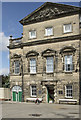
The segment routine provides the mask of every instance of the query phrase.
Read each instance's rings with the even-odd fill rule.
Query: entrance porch
[[[45,101],[48,103],[57,103],[57,81],[52,81],[48,80],[50,81],[42,81],[42,86],[45,87],[46,91],[45,95],[46,93],[46,95],[45,99],[46,97]]]

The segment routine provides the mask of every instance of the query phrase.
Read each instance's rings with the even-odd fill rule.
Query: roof
[[[65,15],[74,14],[77,12],[79,12],[80,8],[80,7],[73,6],[69,5],[62,4],[49,2],[47,2],[45,3],[38,8],[30,14],[25,17],[21,20],[19,22],[23,25],[29,24],[37,22],[45,21],[46,20],[53,19],[59,17],[61,17]]]

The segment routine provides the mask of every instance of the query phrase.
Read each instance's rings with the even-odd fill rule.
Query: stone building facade
[[[78,104],[80,100],[80,79],[81,81],[80,72],[80,61],[81,63],[80,54],[81,50],[80,20],[80,16],[79,12],[80,8],[78,7],[60,4],[47,2],[41,6],[33,12],[24,18],[20,21],[19,21],[23,26],[23,34],[21,38],[12,39],[12,35],[9,39],[10,43],[8,47],[10,52],[10,84],[12,100],[15,101],[21,101],[22,99],[22,95],[23,93],[24,101],[31,100],[36,100],[37,98],[42,101],[45,102],[59,103],[59,100],[76,100]]]

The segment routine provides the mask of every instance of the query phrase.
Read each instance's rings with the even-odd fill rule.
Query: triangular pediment
[[[22,56],[19,54],[15,54],[17,53],[13,54],[14,55],[10,58],[20,58]]]
[[[51,49],[47,49],[42,52],[42,56],[52,56],[53,54],[53,57],[56,53],[56,51]]]
[[[32,50],[33,51],[29,51],[26,55],[26,57],[34,56],[38,56],[40,54],[38,53],[37,52]]]
[[[70,46],[66,46],[60,50],[60,52],[61,54],[67,52],[75,52],[76,50],[74,47]]]
[[[37,22],[43,21],[56,18],[57,17],[61,15],[63,15],[67,13],[67,14],[70,13],[75,12],[73,11],[77,11],[81,8],[78,7],[67,5],[55,3],[45,2],[47,3],[45,3],[33,12],[21,20],[20,23],[23,24],[23,25],[32,23]]]

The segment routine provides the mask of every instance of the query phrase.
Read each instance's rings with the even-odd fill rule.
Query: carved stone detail
[[[40,11],[34,15],[32,16],[28,19],[25,21],[27,22],[31,21],[36,20],[36,21],[40,19],[51,18],[57,14],[60,14],[66,12],[66,11],[59,9],[55,7],[52,7],[48,8],[48,7]]]
[[[76,50],[74,47],[70,46],[66,46],[60,50],[60,54],[61,54],[65,52],[73,52],[73,54]]]
[[[62,14],[64,14],[65,12],[65,14],[69,12],[71,12],[71,13],[77,10],[78,10],[80,9],[72,6],[66,5],[68,6],[66,6],[62,4],[56,4],[52,3],[50,4],[48,3],[42,7],[40,7],[35,11],[30,14],[21,20],[20,23],[25,24],[29,24],[27,23],[42,21],[48,19],[46,20],[54,18],[59,15]]]
[[[38,56],[40,54],[35,51],[29,51],[26,55],[26,57],[34,56]]]
[[[46,49],[46,50],[42,52],[42,56],[54,56],[56,53],[56,51],[51,49]]]
[[[11,55],[11,59],[16,58],[21,58],[21,55],[15,54],[12,56]]]

